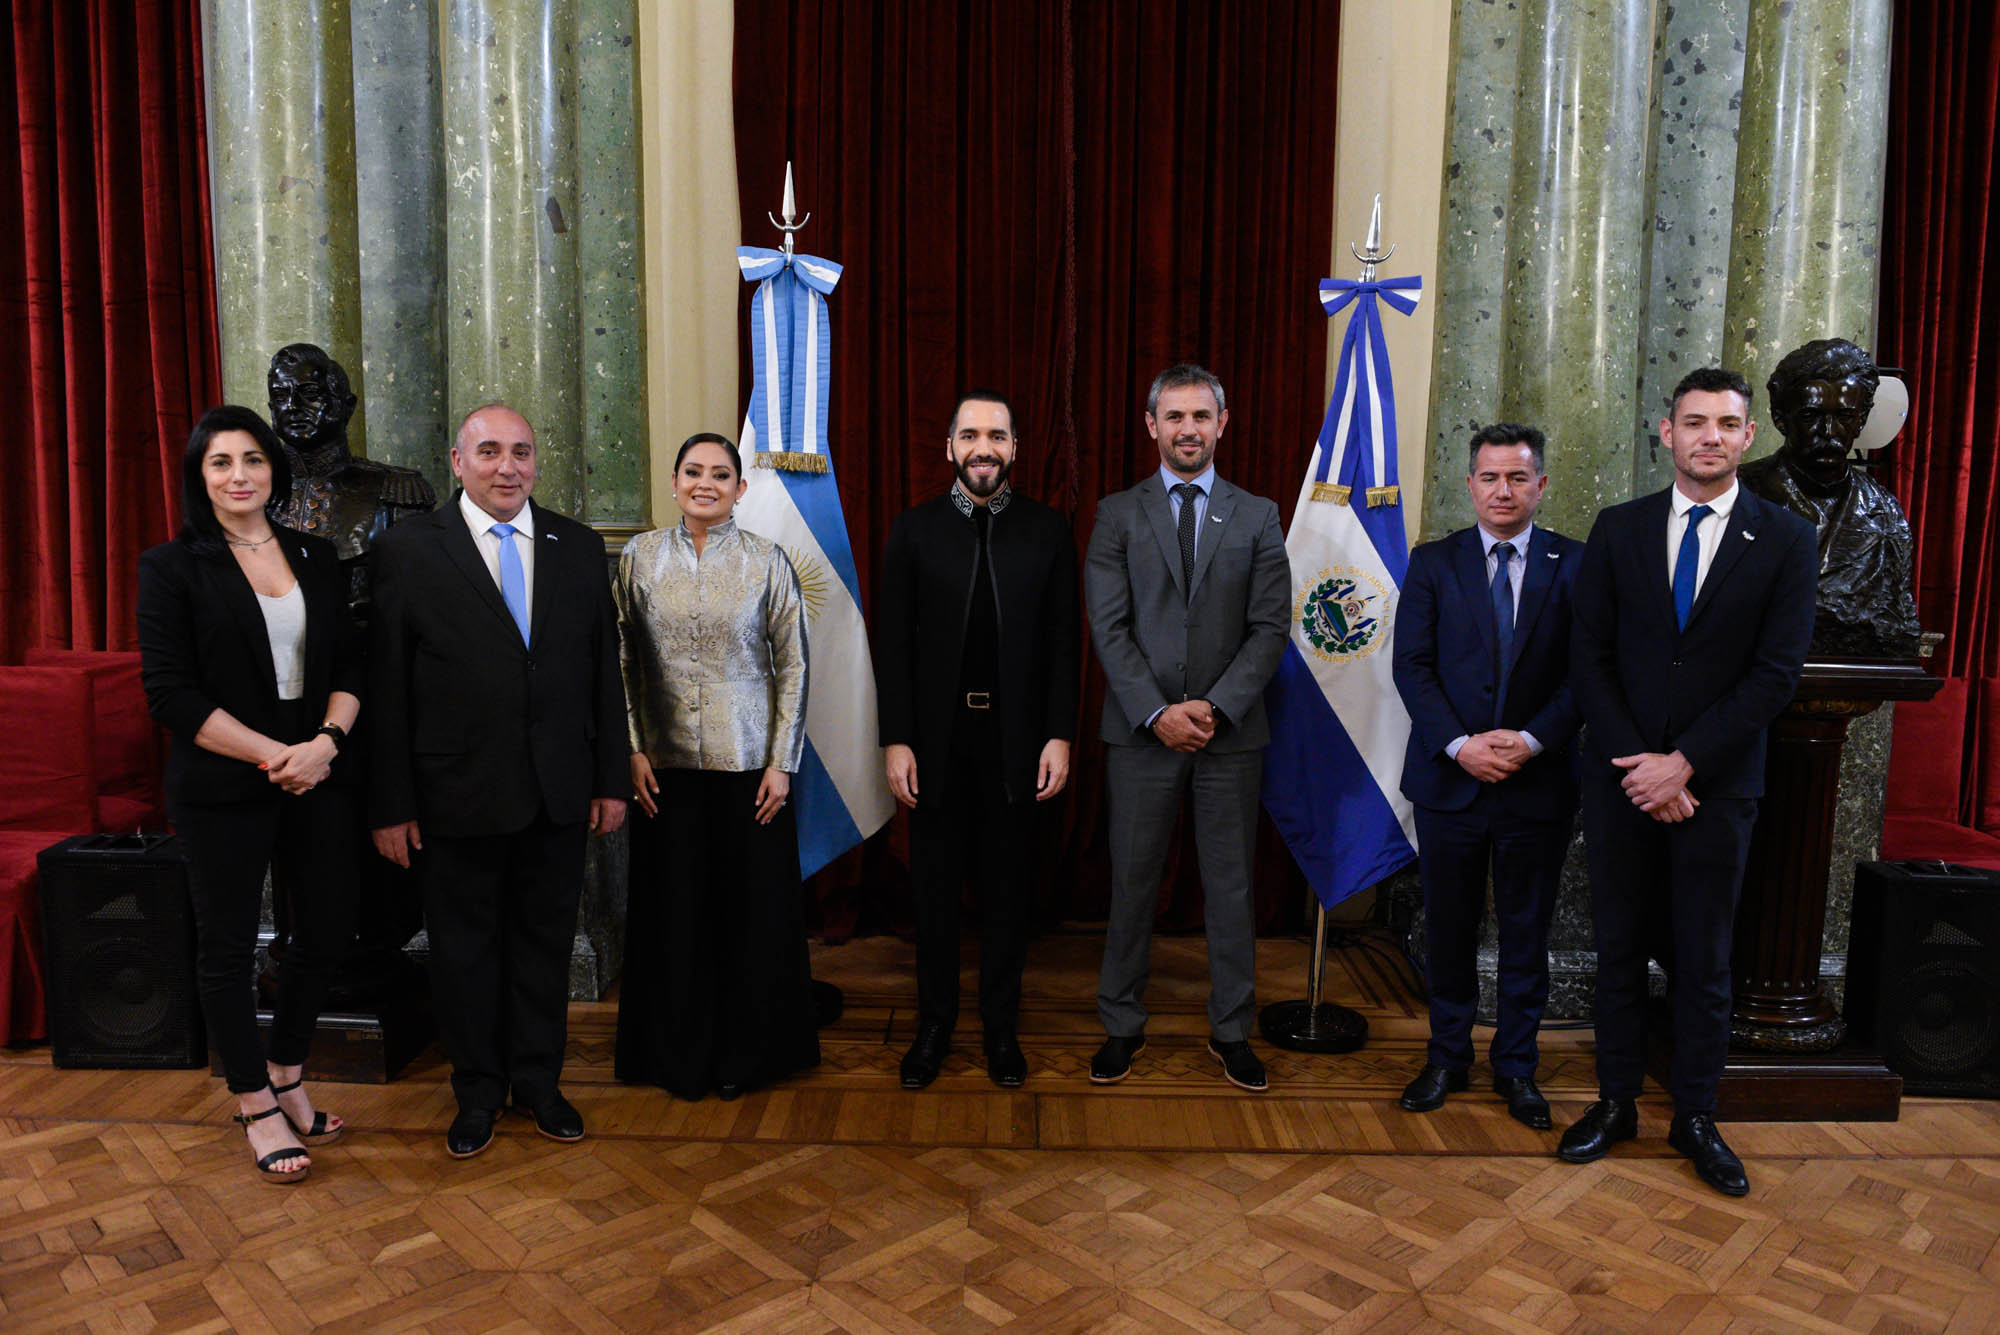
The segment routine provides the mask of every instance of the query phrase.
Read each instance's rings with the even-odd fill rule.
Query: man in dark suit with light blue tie
[[[1149,392],[1146,420],[1162,465],[1137,486],[1104,498],[1098,508],[1085,563],[1084,589],[1093,640],[1107,680],[1100,735],[1108,743],[1106,776],[1113,884],[1097,1007],[1108,1036],[1091,1062],[1090,1079],[1099,1085],[1124,1079],[1144,1045],[1150,940],[1164,860],[1183,793],[1191,790],[1210,962],[1209,1051],[1234,1085],[1257,1092],[1267,1088],[1266,1072],[1247,1039],[1254,1020],[1255,922],[1251,890],[1262,755],[1270,735],[1262,695],[1281,658],[1289,626],[1290,569],[1276,504],[1218,478],[1212,459],[1229,418],[1220,381],[1200,366],[1181,364],[1160,372]]]
[[[1710,1187],[1729,1196],[1748,1193],[1748,1176],[1714,1124],[1716,1091],[1728,1048],[1733,925],[1758,799],[1763,794],[1767,730],[1795,693],[1813,628],[1818,569],[1816,532],[1808,521],[1739,487],[1736,472],[1754,437],[1750,385],[1738,372],[1706,367],[1684,377],[1658,430],[1675,466],[1671,488],[1602,511],[1589,538],[1573,594],[1572,686],[1587,726],[1582,772],[1582,807],[1597,953],[1596,1027],[1599,1098],[1562,1137],[1557,1156],[1573,1164],[1594,1161],[1637,1132],[1635,1101],[1642,1085],[1649,929],[1663,919],[1670,931],[1659,950],[1669,975],[1674,1046],[1668,1087],[1675,1109],[1668,1139]]]
[[[1548,990],[1547,935],[1576,805],[1574,742],[1580,719],[1568,687],[1570,597],[1582,544],[1531,523],[1548,485],[1542,432],[1530,426],[1496,422],[1472,436],[1467,483],[1478,524],[1413,550],[1398,605],[1393,674],[1412,723],[1401,786],[1414,805],[1429,950],[1429,1043],[1424,1067],[1399,1100],[1411,1112],[1430,1112],[1468,1085],[1478,990],[1476,955],[1490,870],[1499,943],[1498,1022],[1489,1050],[1495,1090],[1522,1123],[1545,1131],[1551,1124],[1548,1105],[1535,1083],[1538,1029]]]

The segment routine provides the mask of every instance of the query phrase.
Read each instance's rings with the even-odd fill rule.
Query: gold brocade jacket
[[[732,521],[710,527],[699,558],[683,524],[632,537],[621,554],[615,584],[630,746],[657,767],[740,772],[771,767],[796,773],[803,754],[808,666],[806,609],[796,573],[781,546],[740,528]]]

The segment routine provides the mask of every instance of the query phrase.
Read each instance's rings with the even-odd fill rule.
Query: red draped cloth
[[[130,648],[135,647],[134,572],[139,551],[168,537],[177,521],[181,453],[195,417],[221,395],[207,187],[198,0],[15,0],[0,38],[0,103],[12,108],[18,133],[0,138],[0,403],[9,437],[0,501],[0,662],[17,662],[28,647]]]
[[[1982,774],[1982,758],[2000,752],[2000,692],[1979,685],[2000,677],[2000,341],[2000,202],[1994,194],[2000,85],[2000,16],[1991,0],[1898,0],[1895,11],[1877,360],[1908,371],[1912,402],[1906,431],[1888,449],[1889,482],[1908,512],[1916,545],[1915,591],[1922,625],[1945,634],[1935,671],[1973,680],[1965,740],[1961,820],[2000,800],[2000,775]]]
[[[1220,474],[1291,509],[1325,408],[1326,319],[1316,297],[1332,231],[1337,5],[1323,0],[1091,0],[961,0],[957,3],[880,5],[872,0],[737,0],[734,105],[745,241],[769,246],[787,160],[794,163],[799,207],[813,216],[798,245],[846,266],[834,298],[830,441],[864,595],[868,593],[893,516],[950,484],[944,442],[957,392],[979,385],[1011,396],[1021,443],[1014,484],[1070,515],[1081,556],[1098,500],[1159,466],[1141,414],[1154,373],[1184,358],[1209,365],[1226,386],[1230,421],[1216,459]],[[1095,740],[1104,683],[1086,652],[1079,744],[1044,871],[1044,917],[1101,918],[1108,898],[1102,811],[1103,746]],[[825,930],[837,937],[893,909],[901,825],[821,875]],[[1259,919],[1266,928],[1298,922],[1308,891],[1267,821],[1260,840]],[[1162,895],[1163,925],[1192,928],[1202,920],[1194,858],[1177,856]]]

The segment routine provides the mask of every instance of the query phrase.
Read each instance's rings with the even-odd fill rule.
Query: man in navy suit
[[[1728,1047],[1733,923],[1758,799],[1763,793],[1767,729],[1794,695],[1813,629],[1817,576],[1816,534],[1810,522],[1739,487],[1736,471],[1755,435],[1749,383],[1737,372],[1705,367],[1683,378],[1658,432],[1675,465],[1673,487],[1602,511],[1592,531],[1573,592],[1572,686],[1587,726],[1581,793],[1597,952],[1596,1030],[1599,1098],[1563,1136],[1557,1154],[1569,1163],[1591,1162],[1637,1132],[1635,1101],[1642,1085],[1649,922],[1671,926],[1660,950],[1669,973],[1674,1045],[1669,1085],[1675,1111],[1668,1139],[1710,1187],[1736,1197],[1748,1192],[1747,1174],[1714,1123],[1715,1092]]]
[[[1552,1126],[1548,1104],[1536,1086],[1537,1032],[1549,989],[1546,937],[1576,807],[1574,740],[1580,721],[1568,687],[1571,594],[1582,544],[1531,523],[1547,487],[1543,433],[1532,426],[1496,422],[1472,436],[1467,483],[1478,524],[1414,549],[1404,581],[1394,637],[1394,678],[1412,722],[1401,787],[1414,804],[1429,947],[1429,1040],[1425,1065],[1399,1099],[1404,1110],[1427,1113],[1467,1086],[1478,991],[1475,960],[1490,868],[1499,938],[1498,1024],[1489,1049],[1495,1088],[1517,1120],[1542,1131]]]

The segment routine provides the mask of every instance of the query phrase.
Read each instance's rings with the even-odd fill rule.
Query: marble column
[[[1650,160],[1655,14],[1652,0],[1606,0],[1587,6],[1560,0],[1531,0],[1523,5],[1519,85],[1539,92],[1520,99],[1510,196],[1499,416],[1540,426],[1549,436],[1551,486],[1539,515],[1548,526],[1573,535],[1586,534],[1599,508],[1629,498],[1632,484],[1640,341],[1647,291],[1646,223],[1651,214]]]
[[[1670,409],[1672,389],[1690,369],[1723,362],[1724,326],[1737,164],[1737,119],[1743,84],[1745,39],[1751,0],[1676,0],[1664,18],[1653,183],[1653,215],[1648,237],[1650,277],[1634,428],[1637,444],[1632,481],[1634,495],[1659,490],[1672,480],[1671,458],[1659,443],[1657,425]]]
[[[1764,383],[1782,355],[1810,339],[1841,336],[1872,347],[1886,139],[1891,0],[1798,0],[1788,4],[1757,3],[1750,14],[1738,150],[1724,350],[1727,363],[1749,376],[1760,418],[1768,408]],[[1780,442],[1775,430],[1765,430],[1753,452],[1766,454]]]
[[[523,414],[536,430],[539,465],[536,500],[569,515],[585,514],[578,339],[576,0],[446,0],[443,98],[448,396],[452,421],[485,402],[503,400]]]
[[[1433,539],[1472,522],[1465,484],[1467,442],[1473,430],[1497,417],[1508,228],[1506,203],[1512,174],[1521,16],[1516,6],[1459,0],[1454,11],[1446,161],[1443,179],[1437,273],[1430,285],[1437,305],[1430,407],[1431,438],[1423,490],[1422,538]]]
[[[266,375],[271,354],[289,342],[317,342],[346,367],[366,407],[354,168],[354,119],[348,0],[212,0],[203,6],[209,125],[211,192],[225,399],[267,411]],[[349,423],[349,445],[359,453],[366,442],[365,410]]]
[[[582,419],[580,440],[588,481],[584,517],[597,526],[615,531],[646,528],[650,511],[650,465],[647,430],[637,118],[637,82],[634,42],[637,19],[635,0],[578,0],[577,117],[580,210],[577,231]]]
[[[442,495],[450,493],[442,299],[445,267],[437,0],[394,0],[357,6],[352,15],[355,165],[360,267],[361,336],[372,458],[422,470]]]

